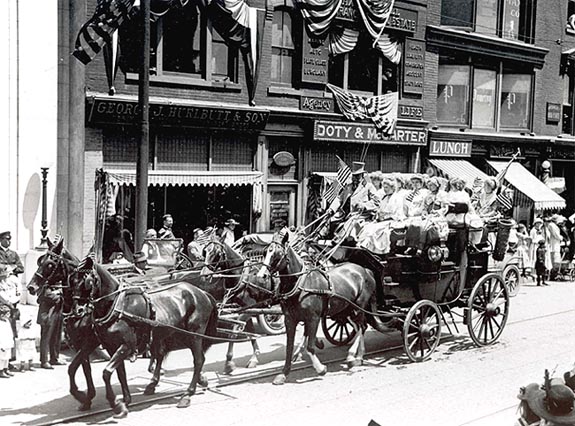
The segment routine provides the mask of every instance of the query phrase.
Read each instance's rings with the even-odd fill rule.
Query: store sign
[[[384,137],[377,130],[373,124],[325,121],[317,119],[314,123],[314,140],[321,141],[352,142],[362,143],[369,142],[376,144],[409,145],[426,145],[427,141],[427,130],[419,128],[412,128],[396,126],[394,133],[391,137]]]
[[[347,22],[357,22],[359,17],[358,9],[355,5],[354,0],[342,0],[338,10],[334,19]]]
[[[547,123],[558,124],[561,120],[561,115],[562,117],[561,109],[561,105],[559,104],[551,103],[547,103],[546,114]]]
[[[149,110],[149,117],[152,124],[196,127],[225,128],[244,130],[262,130],[265,126],[270,114],[269,110],[259,109],[240,109],[220,108],[203,106],[151,104]],[[138,103],[122,100],[88,99],[86,103],[86,117],[89,124],[103,123],[120,124],[138,124],[140,117],[140,109]]]
[[[391,29],[413,33],[416,31],[417,27],[418,14],[417,11],[394,7],[392,11],[386,26],[386,29]]]
[[[429,156],[461,157],[471,157],[472,145],[472,141],[434,141],[436,140],[430,142],[429,151]]]
[[[295,164],[295,159],[293,155],[289,152],[285,151],[280,151],[273,156],[273,161],[277,166],[282,167],[289,167]]]
[[[328,69],[329,53],[326,39],[315,38],[308,35],[307,31],[303,31],[302,63],[302,73],[301,80],[305,83],[316,83],[323,84],[327,83],[328,73]]]
[[[404,105],[398,104],[398,117],[402,118],[415,119],[419,119],[419,120],[423,119],[423,107],[419,106]]]
[[[417,94],[419,95],[423,93],[424,72],[425,64],[425,42],[406,38],[405,42],[403,76],[403,93]]]
[[[312,111],[319,112],[334,112],[334,102],[333,98],[314,97],[306,96],[300,96],[300,110]]]

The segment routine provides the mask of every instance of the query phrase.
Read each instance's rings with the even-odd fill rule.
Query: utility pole
[[[141,0],[143,27],[143,37],[139,78],[139,86],[138,99],[140,111],[140,142],[138,148],[136,179],[136,191],[135,244],[135,251],[141,250],[147,226],[148,194],[149,139],[149,75],[150,53],[150,0]]]

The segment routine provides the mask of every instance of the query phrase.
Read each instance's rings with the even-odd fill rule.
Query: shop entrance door
[[[285,220],[287,225],[291,226],[296,224],[296,186],[278,185],[268,185],[269,213],[269,217],[268,230],[274,230],[274,222],[279,219]]]

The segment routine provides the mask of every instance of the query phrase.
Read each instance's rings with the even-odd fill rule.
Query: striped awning
[[[519,163],[514,162],[510,166],[505,175],[505,181],[527,197],[532,201],[536,210],[562,209],[566,207],[566,203],[564,199],[542,182],[530,172],[524,166]],[[489,165],[493,167],[496,172],[501,172],[506,166],[508,162],[492,161],[488,161]]]
[[[458,177],[465,181],[467,187],[472,189],[475,179],[479,177],[483,181],[489,176],[466,160],[428,159],[429,163],[434,167],[440,176],[449,179],[456,177]]]
[[[236,186],[261,184],[263,173],[259,172],[210,171],[149,171],[148,180],[149,186]],[[130,185],[135,186],[136,182],[136,172],[132,170],[127,171],[123,170],[107,170],[111,185]]]

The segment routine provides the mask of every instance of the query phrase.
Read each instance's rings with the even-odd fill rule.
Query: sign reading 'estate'
[[[210,107],[203,106],[151,104],[149,111],[150,123],[196,127],[227,128],[245,130],[262,130],[265,126],[269,117],[269,110],[253,109],[248,110]],[[139,121],[140,114],[139,105],[135,102],[119,100],[91,99],[86,102],[86,115],[88,123],[135,124]]]
[[[323,84],[327,83],[328,75],[328,67],[329,53],[325,38],[321,39],[310,37],[305,30],[303,36],[302,61],[302,82],[309,83],[316,83]]]
[[[325,121],[317,119],[314,123],[314,140],[323,141],[356,142],[360,143],[369,142],[377,144],[410,145],[426,145],[427,139],[427,129],[411,128],[396,126],[394,133],[391,137],[383,137],[373,124]]]
[[[436,156],[459,157],[471,157],[472,145],[472,141],[430,141],[429,152],[430,156]]]
[[[392,11],[386,26],[387,29],[391,29],[413,33],[416,31],[417,27],[418,14],[417,11],[405,9],[394,7]]]
[[[423,92],[424,73],[425,61],[425,42],[406,38],[405,42],[404,63],[403,93],[422,94]]]

